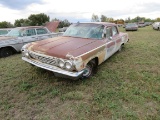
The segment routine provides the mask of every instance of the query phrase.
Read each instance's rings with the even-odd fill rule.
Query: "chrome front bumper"
[[[55,76],[57,76],[67,78],[76,80],[77,79],[81,77],[84,71],[85,70],[83,70],[79,72],[71,72],[64,70],[61,69],[55,66],[50,65],[43,63],[33,60],[29,59],[25,57],[22,57],[22,61],[23,60],[32,64],[36,66],[50,71],[54,72]]]

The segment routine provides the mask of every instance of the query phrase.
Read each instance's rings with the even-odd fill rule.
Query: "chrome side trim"
[[[22,61],[23,60],[30,63],[31,64],[35,65],[36,66],[50,71],[64,75],[71,76],[69,77],[76,78],[82,75],[84,71],[84,70],[77,72],[71,72],[63,70],[55,66],[50,65],[36,61],[29,59],[25,57],[22,57]]]

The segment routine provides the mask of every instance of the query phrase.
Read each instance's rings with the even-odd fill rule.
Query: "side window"
[[[47,34],[48,33],[46,29],[41,28],[37,28],[39,29],[36,29],[37,31],[38,36],[40,34]]]
[[[27,29],[29,30],[25,30],[26,37],[27,36],[31,36],[36,35],[35,29]]]
[[[118,34],[117,28],[114,26],[112,28],[112,36],[116,35],[117,34]]]
[[[107,27],[109,28],[106,28],[106,37],[109,38],[112,36],[111,31],[111,27]]]

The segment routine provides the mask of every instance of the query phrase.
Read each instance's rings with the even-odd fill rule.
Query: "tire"
[[[94,60],[93,60],[89,62],[86,66],[85,72],[83,73],[82,78],[86,78],[85,79],[92,77],[97,71],[97,66]]]
[[[7,57],[14,54],[14,51],[10,48],[3,48],[1,49],[0,50],[0,57]]]
[[[122,44],[118,50],[118,52],[121,52],[123,47],[123,46]]]

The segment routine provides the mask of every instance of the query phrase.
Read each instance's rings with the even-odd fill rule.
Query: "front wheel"
[[[87,64],[84,72],[82,76],[84,78],[89,78],[93,76],[97,71],[97,65],[96,64],[93,60],[91,61]]]
[[[118,52],[121,52],[123,47],[123,46],[122,44],[118,50]]]
[[[7,57],[13,54],[14,52],[12,49],[8,48],[4,48],[0,49],[0,57]]]

